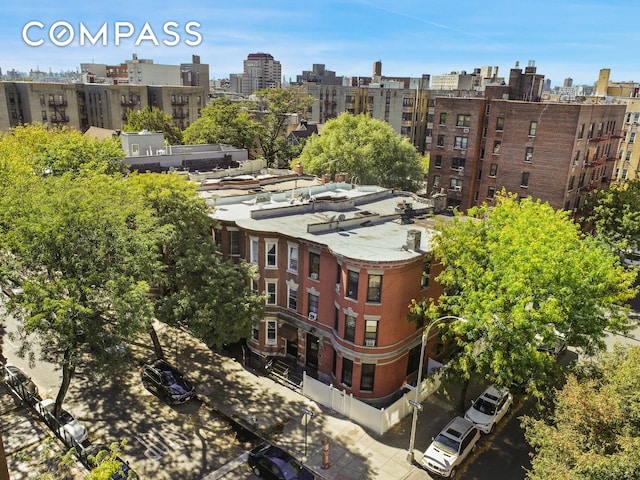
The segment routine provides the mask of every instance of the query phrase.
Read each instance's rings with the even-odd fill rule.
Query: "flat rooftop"
[[[274,190],[233,196],[207,192],[207,201],[214,209],[212,217],[225,222],[232,222],[245,231],[263,235],[280,235],[326,246],[337,256],[365,262],[405,262],[432,250],[435,233],[432,216],[433,206],[432,201],[407,192],[400,192],[374,186],[358,186],[347,183],[330,183],[322,185],[299,185],[295,188],[284,190],[284,183]],[[418,239],[412,242],[409,237]],[[289,178],[287,186],[292,182]]]

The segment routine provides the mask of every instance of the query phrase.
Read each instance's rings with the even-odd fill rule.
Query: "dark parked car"
[[[140,370],[143,386],[148,390],[154,393],[171,405],[181,404],[186,402],[195,396],[195,387],[186,379],[182,375],[179,370],[164,360],[159,359],[151,363],[144,364]]]
[[[268,444],[262,444],[249,452],[248,462],[254,474],[260,477],[277,480],[313,480],[314,476],[289,454],[283,450],[275,446]]]
[[[6,365],[4,373],[4,381],[13,388],[13,390],[17,392],[23,400],[32,405],[39,401],[41,399],[38,393],[38,388],[31,379],[22,370],[15,366],[10,365]]]

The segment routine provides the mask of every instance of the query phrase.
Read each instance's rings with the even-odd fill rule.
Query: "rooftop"
[[[225,196],[211,195],[207,200],[215,209],[211,217],[227,222],[232,222],[245,231],[264,234],[283,235],[287,237],[327,246],[336,256],[364,262],[406,262],[432,249],[435,232],[432,227],[435,220],[431,217],[433,202],[407,192],[400,192],[374,186],[358,186],[347,183],[329,183],[322,185],[312,185],[280,191],[265,191],[249,194]]]

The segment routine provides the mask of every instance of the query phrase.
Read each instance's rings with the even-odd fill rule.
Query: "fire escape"
[[[69,118],[66,114],[66,108],[68,105],[62,94],[58,95],[57,98],[52,94],[49,97],[49,101],[48,103],[51,110],[51,115],[50,119],[51,123],[56,124],[69,123]]]

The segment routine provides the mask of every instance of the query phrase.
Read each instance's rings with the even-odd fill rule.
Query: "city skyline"
[[[622,0],[614,0],[605,5],[594,0],[579,3],[543,1],[527,4],[501,0],[490,3],[478,3],[465,0],[448,4],[430,5],[415,1],[365,0],[328,0],[309,5],[287,0],[266,6],[255,0],[249,0],[235,4],[193,2],[186,8],[171,2],[145,0],[131,4],[116,0],[104,5],[73,1],[60,5],[37,0],[24,4],[16,2],[5,6],[0,25],[3,54],[0,64],[3,74],[12,69],[25,72],[37,69],[44,71],[78,70],[81,63],[120,64],[135,54],[159,64],[190,63],[192,55],[199,55],[202,62],[209,64],[212,78],[228,78],[230,74],[243,72],[243,62],[249,53],[266,52],[282,63],[283,75],[288,82],[317,62],[343,76],[370,76],[374,61],[382,61],[382,75],[419,77],[423,74],[438,75],[490,65],[499,67],[499,76],[506,77],[517,61],[522,69],[533,59],[540,72],[556,86],[569,77],[577,84],[594,84],[601,68],[611,69],[611,81],[637,81],[637,55],[630,54],[640,35],[634,27],[633,17],[624,13],[632,5]],[[57,22],[66,22],[55,29],[52,40],[48,31]],[[86,29],[85,44],[80,46],[81,28]],[[116,39],[116,22],[120,22],[121,39]],[[64,28],[65,24],[72,27],[74,38]],[[34,21],[26,33],[23,39],[24,26]],[[56,42],[70,42],[68,46],[54,46]],[[95,46],[90,44],[90,36],[97,39]],[[27,41],[44,45],[30,47]]]

